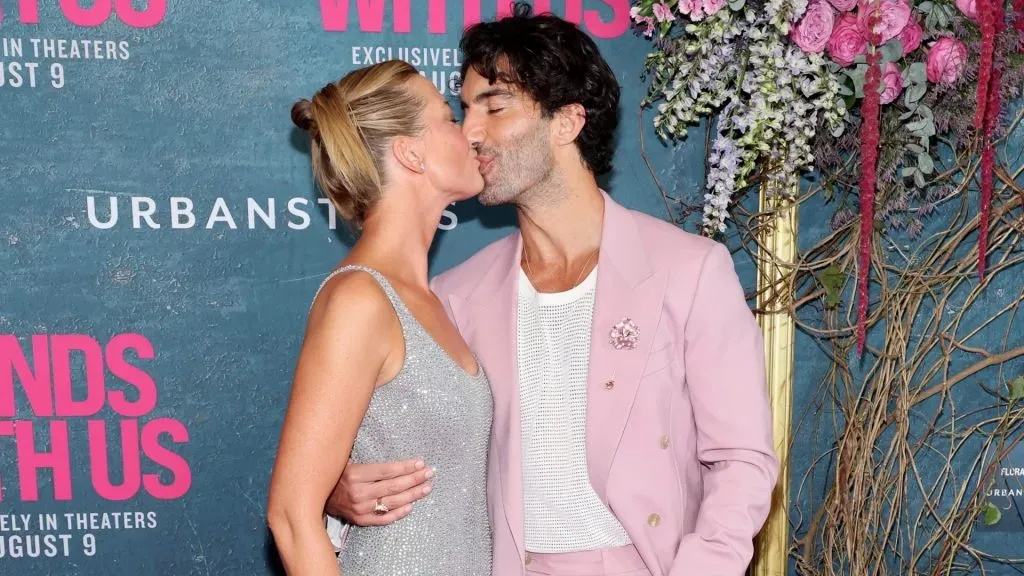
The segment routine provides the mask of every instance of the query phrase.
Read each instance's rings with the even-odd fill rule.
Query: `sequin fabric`
[[[487,576],[491,575],[492,544],[486,497],[487,454],[492,422],[493,403],[489,383],[481,365],[475,377],[461,368],[418,322],[384,276],[369,267],[347,266],[334,271],[324,282],[336,274],[357,269],[371,274],[380,284],[395,308],[403,330],[406,350],[404,364],[396,378],[375,390],[353,446],[351,459],[356,462],[377,463],[420,457],[436,470],[431,493],[414,504],[411,514],[385,527],[351,527],[338,560],[343,576]]]

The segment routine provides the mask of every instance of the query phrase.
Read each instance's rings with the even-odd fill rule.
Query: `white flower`
[[[724,232],[732,198],[759,166],[778,165],[785,178],[811,167],[813,161],[812,146],[820,120],[824,120],[832,132],[842,131],[846,105],[839,96],[839,82],[820,54],[803,54],[786,36],[790,24],[806,11],[807,0],[769,0],[760,13],[747,6],[739,13],[724,9],[700,21],[676,25],[685,32],[652,53],[648,60],[653,79],[648,99],[654,101],[660,100],[653,125],[660,136],[670,139],[685,138],[688,127],[717,114],[718,126],[714,145],[709,155],[703,223],[705,234]]]

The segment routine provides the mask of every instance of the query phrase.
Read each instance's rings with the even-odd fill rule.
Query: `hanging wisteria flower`
[[[654,77],[648,103],[660,100],[654,122],[658,134],[666,138],[685,137],[686,129],[702,117],[720,110],[716,138],[709,154],[703,222],[704,233],[711,235],[725,231],[731,202],[736,191],[747,186],[749,178],[765,164],[777,165],[782,173],[792,175],[809,168],[814,161],[812,141],[818,126],[825,122],[830,131],[840,131],[845,110],[838,78],[828,70],[828,61],[822,54],[804,51],[785,37],[805,12],[809,15],[796,35],[823,49],[830,36],[832,8],[825,0],[813,0],[810,7],[802,0],[767,0],[763,10],[744,8],[740,0],[677,0],[675,8],[690,19],[682,36],[668,36],[663,27],[658,29],[660,49],[648,56],[647,64]],[[655,18],[661,2],[646,2],[634,7],[633,19],[640,27],[647,26],[642,17]]]
[[[709,158],[709,171],[707,176],[708,190],[704,197],[705,201],[703,219],[702,223],[705,229],[718,233],[725,232],[729,205],[735,186],[735,177],[738,171],[740,160],[740,152],[729,138],[720,134],[713,144],[713,150]]]

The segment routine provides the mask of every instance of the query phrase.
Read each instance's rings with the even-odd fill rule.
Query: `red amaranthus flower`
[[[1001,70],[995,61],[995,46],[997,38],[1005,27],[1005,12],[1002,0],[978,0],[977,4],[982,34],[982,50],[978,78],[978,96],[974,125],[981,131],[982,143],[979,232],[978,247],[978,274],[980,280],[984,280],[988,243],[988,234],[993,186],[994,154],[992,135],[1000,114],[1000,90]]]
[[[878,147],[880,139],[880,95],[879,90],[881,79],[880,59],[881,55],[876,48],[880,39],[874,31],[879,17],[880,0],[873,0],[868,30],[872,31],[870,40],[872,44],[867,57],[868,68],[865,76],[864,97],[861,109],[862,121],[860,136],[861,168],[859,186],[860,214],[860,237],[859,252],[857,350],[862,355],[866,337],[866,327],[869,298],[869,284],[872,240],[874,232],[874,203],[877,172]]]
[[[995,6],[1002,0],[977,0],[976,4],[982,37],[977,89],[977,103],[974,120],[975,129],[983,130],[985,126],[987,102],[993,61],[995,42],[995,31],[994,18]]]

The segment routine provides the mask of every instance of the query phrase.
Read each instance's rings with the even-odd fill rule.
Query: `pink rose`
[[[887,104],[893,102],[900,94],[903,88],[903,80],[899,68],[894,64],[890,62],[884,67],[882,78],[882,83],[884,90],[881,95],[880,100],[880,104]]]
[[[910,19],[911,9],[905,0],[858,0],[858,20],[865,30],[868,31],[868,19],[878,2],[879,18],[874,30],[878,37],[876,45],[881,46],[898,35],[907,24]]]
[[[978,21],[978,16],[976,0],[956,0],[955,4],[959,10],[971,20]]]
[[[844,67],[853,63],[856,57],[867,53],[867,42],[862,28],[853,14],[847,13],[840,16],[835,24],[827,44],[827,49],[832,60]]]
[[[727,0],[703,0],[704,11],[708,16],[713,15],[718,12],[721,8],[725,6]]]
[[[926,71],[928,80],[934,83],[954,83],[960,76],[967,61],[967,51],[965,47],[960,41],[950,37],[942,37],[933,44],[927,55]]]
[[[922,30],[916,20],[911,18],[903,29],[896,38],[900,41],[903,47],[903,54],[905,55],[917,49],[920,45],[922,37]]]
[[[825,0],[812,0],[801,19],[791,30],[790,35],[792,40],[806,53],[820,53],[825,49],[833,29],[835,18],[832,7]]]
[[[840,12],[847,12],[853,10],[857,3],[857,0],[829,0],[832,6],[836,8]]]

